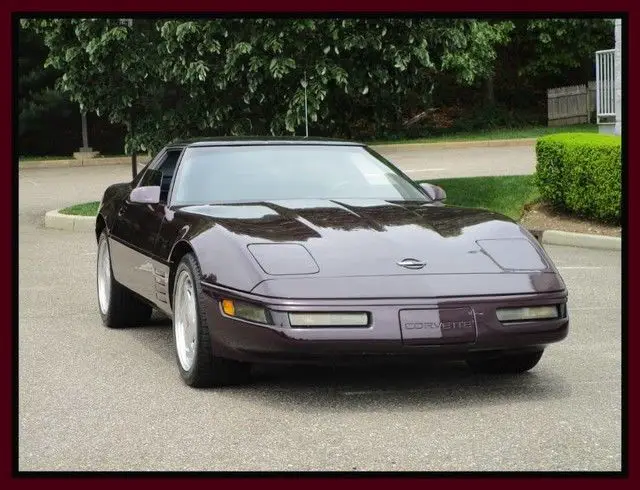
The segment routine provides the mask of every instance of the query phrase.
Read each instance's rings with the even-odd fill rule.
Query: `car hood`
[[[555,268],[542,249],[529,233],[507,217],[484,210],[419,203],[400,203],[376,200],[296,200],[184,207],[178,211],[196,217],[198,233],[192,240],[202,250],[220,247],[220,241],[233,245],[235,252],[247,258],[252,267],[226,272],[223,264],[214,265],[217,283],[247,290],[262,282],[276,279],[337,278],[358,278],[384,276],[462,275],[556,273]],[[221,255],[204,253],[212,257]]]

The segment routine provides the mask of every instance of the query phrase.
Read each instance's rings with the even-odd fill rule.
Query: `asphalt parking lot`
[[[101,326],[95,294],[95,238],[90,234],[43,229],[44,211],[82,201],[97,200],[107,184],[128,178],[127,166],[111,167],[28,170],[19,173],[19,469],[24,470],[408,470],[426,471],[577,470],[620,470],[621,460],[621,268],[619,252],[548,246],[549,251],[570,289],[571,333],[566,341],[550,347],[537,367],[526,375],[510,377],[472,375],[463,364],[454,363],[375,368],[341,368],[259,367],[253,385],[219,390],[194,390],[183,385],[175,365],[169,322],[159,319],[144,327],[113,331]]]
[[[416,180],[427,180],[433,178],[448,178],[478,176],[518,175],[532,174],[535,170],[535,147],[531,146],[431,148],[420,145],[415,147],[409,146],[403,146],[398,149],[390,146],[378,148],[378,152],[397,165],[410,177]]]

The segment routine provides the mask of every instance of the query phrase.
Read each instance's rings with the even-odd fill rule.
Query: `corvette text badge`
[[[472,309],[467,307],[451,308],[436,308],[423,309],[408,309],[400,311],[400,324],[403,343],[414,344],[441,344],[470,343],[476,341],[476,320]]]

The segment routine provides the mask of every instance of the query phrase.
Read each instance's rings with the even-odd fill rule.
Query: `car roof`
[[[364,146],[364,144],[356,142],[336,139],[324,138],[288,137],[267,137],[262,136],[258,137],[221,137],[195,138],[176,141],[167,146],[199,147],[220,146],[253,146],[276,145],[293,145],[340,146]]]

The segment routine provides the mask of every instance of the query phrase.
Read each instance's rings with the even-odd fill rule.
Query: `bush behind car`
[[[555,207],[586,217],[616,224],[620,224],[621,202],[621,138],[617,136],[585,133],[563,133],[538,138],[536,145],[536,181],[543,199],[551,203]]]

